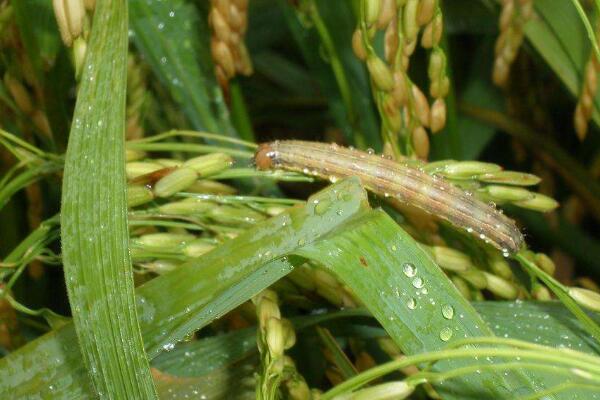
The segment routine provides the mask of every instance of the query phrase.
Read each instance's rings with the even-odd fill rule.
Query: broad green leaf
[[[354,178],[340,183],[311,197],[304,208],[297,208],[271,219],[227,242],[202,257],[145,284],[139,291],[139,301],[144,304],[142,310],[152,310],[142,313],[141,324],[147,350],[152,358],[164,347],[172,347],[187,334],[206,324],[250,298],[291,271],[292,267],[289,261],[280,258],[291,253],[298,248],[318,239],[367,206],[366,194]],[[315,205],[323,203],[334,204],[330,209],[322,210]],[[190,279],[194,272],[203,274],[204,279]],[[169,326],[156,324],[156,320],[170,320]],[[275,263],[268,268],[264,265],[270,262]],[[269,270],[269,275],[265,275],[265,269]],[[174,289],[178,296],[172,296]],[[230,258],[234,253],[235,259]]]
[[[331,236],[326,240],[316,242],[301,249],[298,254],[319,261],[339,277],[342,282],[347,284],[373,314],[400,348],[408,355],[442,349],[457,338],[492,336],[492,332],[473,308],[461,295],[441,270],[407,233],[382,211],[373,211],[358,219],[354,219],[341,228],[341,234]],[[511,391],[521,387],[528,387],[532,392],[536,386],[522,375],[513,373],[490,373],[479,379],[468,376],[436,388],[448,398],[473,399],[487,398],[511,398]],[[467,365],[468,361],[448,361],[439,364],[439,369],[447,370]],[[494,385],[486,383],[493,381]]]
[[[203,256],[169,273],[156,278],[136,290],[138,310],[143,339],[150,358],[174,348],[177,341],[194,331],[201,328],[266,288],[289,272],[294,267],[284,257],[298,248],[319,239],[343,222],[349,219],[367,207],[367,196],[356,179],[342,181],[311,197],[307,206],[294,208],[258,225]],[[17,391],[24,396],[28,394],[49,393],[56,398],[87,398],[92,396],[90,378],[85,375],[80,354],[72,345],[76,337],[73,325],[69,324],[30,343],[0,361],[0,399]],[[321,203],[336,205],[323,212],[314,206]]]
[[[476,309],[498,337],[513,338],[552,347],[562,347],[596,355],[600,354],[600,346],[583,328],[578,320],[559,301],[545,302],[526,301],[506,302],[500,302],[487,301],[474,303]],[[600,315],[588,313],[596,322],[600,321]]]
[[[133,41],[164,86],[169,89],[171,96],[184,112],[192,127],[197,130],[205,130],[230,136],[238,136],[231,124],[221,90],[217,84],[214,75],[209,43],[209,31],[205,15],[200,15],[197,9],[191,4],[182,0],[162,1],[130,0],[129,5]]]
[[[559,302],[529,302],[518,301],[514,302],[479,302],[476,307],[497,336],[507,338],[515,338],[551,347],[568,349],[599,356],[600,347],[597,343],[563,304]],[[563,383],[573,383],[574,379],[563,374],[538,370],[529,372],[533,382],[542,382],[548,389]],[[574,387],[557,394],[553,398],[569,400],[574,399],[589,399],[592,392]],[[598,314],[587,314],[598,323]]]
[[[580,90],[584,67],[589,55],[590,44],[582,23],[571,1],[557,1],[540,0],[535,3],[535,9],[539,18],[534,18],[527,23],[525,30],[528,39],[535,48],[563,82],[569,91],[577,96]]]
[[[157,397],[144,350],[136,313],[132,269],[128,246],[127,206],[125,168],[125,110],[127,39],[127,2],[122,0],[101,0],[96,3],[93,25],[89,40],[65,161],[61,215],[62,252],[65,277],[75,328],[83,359],[97,394],[100,398],[138,398],[151,399]]]

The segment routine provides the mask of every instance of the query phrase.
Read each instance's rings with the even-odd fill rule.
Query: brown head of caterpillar
[[[271,143],[263,143],[259,145],[254,157],[254,161],[257,169],[262,170],[267,170],[272,168],[273,164],[272,160],[274,156],[274,150]]]

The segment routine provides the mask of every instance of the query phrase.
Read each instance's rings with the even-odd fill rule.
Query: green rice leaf
[[[492,331],[473,308],[461,295],[441,270],[410,236],[405,232],[383,211],[372,211],[359,218],[351,220],[326,240],[316,242],[301,249],[297,254],[319,261],[339,277],[342,282],[349,286],[360,300],[373,314],[400,348],[408,355],[443,349],[454,340],[471,337],[494,336]],[[531,393],[540,387],[523,374],[514,372],[505,373],[494,371],[473,377],[468,375],[435,387],[447,399],[514,398],[514,390],[521,388]],[[468,365],[474,361],[453,360],[439,363],[436,368],[446,371]],[[485,382],[494,382],[493,386]]]
[[[228,110],[225,104],[221,90],[217,84],[214,75],[209,43],[209,31],[205,16],[201,16],[196,8],[191,4],[182,0],[162,1],[131,0],[129,3],[133,41],[152,68],[156,76],[169,91],[176,103],[181,107],[192,127],[197,130],[205,130],[230,136],[238,136],[231,123]]]
[[[355,178],[341,181],[310,198],[306,207],[295,207],[288,211],[262,223],[220,246],[202,257],[154,279],[136,290],[138,311],[144,343],[151,359],[163,351],[169,351],[188,334],[203,327],[266,288],[291,271],[293,267],[289,260],[282,258],[298,248],[321,238],[337,226],[368,208],[366,193]],[[81,363],[81,353],[72,345],[76,337],[73,324],[69,324],[28,344],[0,361],[0,399],[16,393],[22,396],[37,394],[62,398],[86,398],[93,397],[92,385]],[[314,208],[320,203],[331,204],[330,209]]]
[[[586,331],[578,320],[559,301],[545,302],[526,301],[504,302],[485,301],[474,303],[476,309],[498,337],[503,337],[523,340],[552,347],[563,347],[591,354],[600,354],[600,346]],[[600,320],[600,315],[589,313],[587,314],[598,323]]]
[[[77,336],[84,362],[98,397],[119,399],[138,398],[151,399],[157,397],[144,350],[136,313],[131,262],[128,249],[128,239],[124,133],[127,42],[127,1],[99,0],[97,4],[71,130],[65,161],[61,215],[62,252],[66,282]]]

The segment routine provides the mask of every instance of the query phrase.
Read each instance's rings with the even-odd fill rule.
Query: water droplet
[[[453,333],[451,328],[447,327],[444,327],[440,332],[439,336],[441,340],[445,342],[449,340],[452,337]]]
[[[407,306],[410,310],[414,310],[416,307],[417,303],[415,299],[413,298],[409,298],[406,304]]]
[[[408,262],[403,264],[403,270],[404,274],[408,277],[413,277],[416,275],[417,271],[417,270],[414,264]]]
[[[167,343],[163,345],[163,349],[166,351],[170,351],[174,349],[175,346],[174,343]]]
[[[423,287],[424,283],[423,279],[419,277],[417,277],[412,281],[412,285],[416,288],[419,289]]]
[[[443,317],[449,320],[453,318],[454,314],[454,309],[451,305],[447,304],[444,304],[441,309]]]

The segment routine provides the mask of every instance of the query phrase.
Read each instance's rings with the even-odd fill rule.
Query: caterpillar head
[[[272,169],[273,165],[273,159],[275,152],[272,146],[272,143],[264,143],[259,145],[254,157],[254,161],[257,169],[261,170],[265,170]]]

